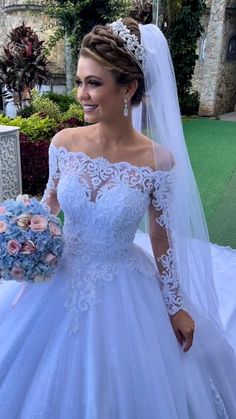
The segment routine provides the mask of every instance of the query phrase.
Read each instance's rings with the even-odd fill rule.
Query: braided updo
[[[132,81],[137,80],[138,86],[131,100],[131,104],[136,105],[141,102],[144,92],[144,77],[142,71],[129,53],[124,49],[124,41],[119,36],[115,35],[109,26],[104,26],[98,25],[93,28],[93,30],[84,37],[80,52],[80,56],[88,57],[93,59],[102,64],[104,68],[112,72],[117,83],[121,85],[129,85]],[[132,34],[134,33],[140,41],[140,33],[138,24],[133,18],[124,18],[122,20]]]

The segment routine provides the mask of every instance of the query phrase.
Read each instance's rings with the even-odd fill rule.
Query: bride
[[[30,284],[19,294],[19,284],[3,284],[0,308],[0,417],[6,419],[209,419],[236,417],[236,364],[234,351],[225,338],[219,316],[212,274],[210,249],[200,202],[185,146],[180,120],[174,77],[167,44],[159,29],[152,25],[143,26],[128,18],[104,27],[98,25],[83,40],[77,71],[78,98],[82,105],[88,126],[63,130],[54,137],[49,150],[50,176],[43,200],[55,215],[62,209],[65,215],[65,250],[54,278],[48,283]],[[152,249],[150,253],[141,233],[137,233],[140,223],[147,225]]]

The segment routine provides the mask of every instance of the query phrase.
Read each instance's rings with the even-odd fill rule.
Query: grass
[[[211,241],[224,245],[229,245],[236,248],[236,122],[230,122],[199,118],[184,120],[184,130],[190,157],[202,200],[208,226]]]

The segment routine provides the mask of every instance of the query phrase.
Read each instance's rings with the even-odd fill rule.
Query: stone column
[[[21,163],[20,154],[19,131],[18,127],[10,126],[0,126],[0,201],[11,198],[15,198],[18,194],[22,193]]]
[[[222,53],[222,47],[224,28],[227,0],[212,0],[210,16],[210,19],[207,32],[207,41],[205,53],[205,59],[203,69],[200,102],[199,115],[206,116],[213,116],[215,112],[216,97],[218,81],[220,76]]]

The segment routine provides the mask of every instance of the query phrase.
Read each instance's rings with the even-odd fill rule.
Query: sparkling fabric
[[[233,351],[210,322],[200,317],[182,295],[171,247],[167,238],[158,251],[157,268],[154,262],[134,241],[138,226],[147,208],[151,206],[155,211],[156,226],[164,231],[168,228],[168,208],[170,201],[170,186],[174,181],[174,172],[154,171],[147,167],[138,167],[126,162],[112,163],[103,158],[93,159],[83,153],[72,153],[61,147],[50,146],[50,177],[43,201],[48,205],[56,206],[58,201],[65,215],[64,233],[66,242],[63,256],[55,276],[49,283],[27,284],[22,293],[20,284],[2,284],[0,304],[0,417],[6,419],[198,419],[236,418],[235,383],[236,370]],[[183,354],[173,332],[168,315],[181,309],[185,303],[192,310],[197,324],[195,343],[189,354]]]

